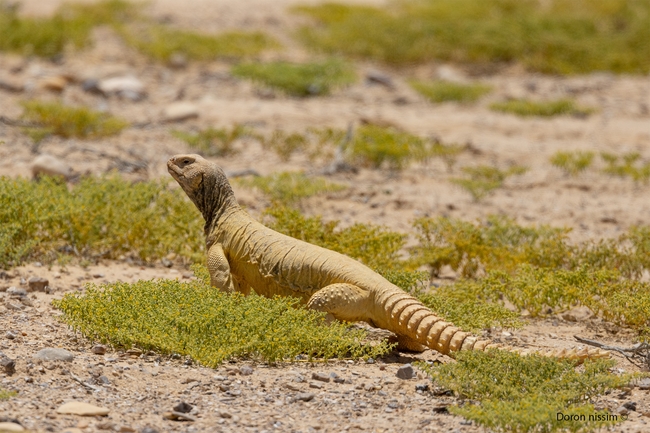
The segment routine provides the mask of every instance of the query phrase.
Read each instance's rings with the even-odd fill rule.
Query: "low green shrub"
[[[580,74],[606,70],[618,73],[632,73],[647,74],[650,67],[650,13],[650,4],[633,0],[553,0],[542,2],[531,0],[514,1],[510,0],[481,1],[471,0],[397,0],[381,7],[327,3],[311,6],[300,6],[293,9],[313,18],[315,22],[304,26],[297,36],[310,47],[326,53],[364,58],[396,65],[407,65],[437,60],[485,65],[519,62],[530,70],[553,74]]]
[[[566,173],[572,176],[576,176],[587,169],[592,164],[594,156],[594,152],[584,151],[564,152],[558,151],[551,157],[550,162],[555,166],[561,169]]]
[[[117,134],[127,127],[128,123],[121,119],[83,107],[74,107],[66,106],[57,102],[46,102],[34,100],[23,102],[24,112],[22,116],[24,120],[40,125],[32,129],[28,132],[35,140],[43,134],[52,134],[67,138],[98,138]]]
[[[326,95],[336,88],[351,84],[355,79],[355,75],[351,66],[339,60],[327,60],[329,61],[298,64],[280,61],[268,63],[246,63],[237,65],[232,68],[232,74],[239,77],[252,80],[261,84],[284,92],[289,95],[301,97],[313,95]]]
[[[165,62],[169,61],[174,54],[181,54],[192,60],[237,59],[247,58],[257,55],[263,51],[280,46],[277,42],[266,34],[258,32],[231,31],[216,35],[210,35],[189,31],[173,29],[163,26],[145,26],[137,28],[120,27],[120,33],[128,43],[144,54],[153,59]]]
[[[469,192],[476,203],[503,185],[504,181],[510,176],[524,174],[528,169],[520,166],[514,166],[504,171],[492,166],[481,165],[474,167],[463,167],[462,170],[467,176],[463,178],[457,178],[451,179],[451,182],[461,187]]]
[[[229,129],[227,128],[209,128],[193,133],[189,133],[181,131],[172,131],[173,135],[184,141],[194,150],[205,156],[213,156],[224,157],[236,154],[237,150],[234,146],[234,142],[240,139],[251,135],[251,131],[247,127],[238,124]]]
[[[303,151],[311,147],[309,139],[305,134],[297,133],[287,133],[282,130],[275,130],[269,139],[263,140],[263,147],[274,151],[279,156],[282,161],[287,162],[296,151]]]
[[[310,358],[377,357],[390,352],[391,346],[384,342],[373,346],[362,344],[366,332],[351,330],[343,323],[325,324],[324,314],[298,307],[298,299],[277,297],[270,299],[256,295],[226,294],[210,286],[206,268],[197,267],[194,272],[200,277],[195,281],[184,283],[172,280],[139,281],[132,284],[118,282],[101,286],[89,285],[84,294],[68,294],[53,304],[63,312],[62,320],[88,338],[126,348],[136,346],[146,350],[151,349],[164,353],[186,355],[207,367],[215,367],[229,359],[245,357],[272,362],[293,360],[297,355],[306,355]]]
[[[490,109],[501,112],[513,114],[526,117],[531,116],[551,117],[561,115],[570,115],[583,117],[593,113],[595,109],[587,107],[581,107],[576,105],[574,101],[568,99],[564,99],[548,101],[534,101],[523,99],[512,99],[504,102],[495,102],[490,105]]]
[[[268,176],[257,176],[238,179],[237,182],[241,185],[258,189],[269,197],[274,201],[285,204],[295,203],[301,199],[316,195],[332,192],[340,191],[347,188],[345,185],[337,184],[320,177],[309,177],[301,172],[282,172],[272,174]]]
[[[601,153],[601,157],[605,162],[607,166],[603,171],[608,174],[624,178],[628,177],[632,178],[635,182],[642,182],[647,183],[650,179],[650,163],[643,163],[640,159],[640,154],[633,152],[619,156],[608,153]]]
[[[17,392],[13,391],[8,391],[1,388],[0,389],[0,400],[6,400],[17,395]]]
[[[354,133],[352,140],[346,147],[347,156],[353,163],[374,168],[379,168],[385,165],[392,169],[403,169],[410,161],[425,161],[430,155],[430,143],[423,138],[392,128],[369,124],[360,126]]]
[[[21,178],[11,179],[0,176],[0,252],[0,266],[5,267],[18,265],[26,260],[40,260],[50,262],[62,256],[71,255],[86,259],[115,258],[126,255],[145,261],[151,261],[173,254],[188,260],[202,260],[205,253],[204,242],[202,238],[203,222],[199,213],[180,190],[168,190],[164,183],[154,182],[131,183],[115,176],[101,178],[89,177],[83,179],[70,191],[64,182],[48,178],[33,182]]]
[[[599,396],[630,383],[634,376],[629,374],[616,375],[609,372],[616,362],[610,360],[586,361],[582,371],[576,370],[574,362],[558,360],[537,355],[520,356],[509,352],[495,350],[487,352],[460,352],[456,357],[458,362],[431,366],[422,363],[418,365],[431,376],[435,385],[453,391],[456,396],[467,399],[459,405],[450,407],[450,412],[473,421],[482,426],[496,431],[521,432],[591,431],[615,424],[623,419],[604,410],[596,410],[591,401]],[[571,417],[558,419],[558,413]]]
[[[466,103],[474,102],[491,91],[491,87],[483,84],[460,84],[443,80],[439,81],[426,82],[413,80],[409,83],[416,91],[432,102],[439,103],[452,101]]]

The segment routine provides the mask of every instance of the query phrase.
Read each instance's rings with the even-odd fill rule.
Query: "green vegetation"
[[[452,391],[458,396],[468,400],[462,405],[450,407],[450,412],[474,421],[481,426],[497,431],[520,432],[591,431],[623,421],[609,412],[596,410],[590,400],[609,391],[628,385],[634,376],[628,374],[614,375],[608,372],[616,362],[606,361],[586,362],[582,371],[576,370],[574,362],[560,361],[536,355],[523,356],[501,351],[489,352],[460,352],[457,356],[458,362],[431,366],[422,363],[418,365],[431,375],[434,384]],[[584,415],[585,420],[558,420],[557,413],[568,415]],[[588,417],[601,414],[606,421],[595,421]]]
[[[282,161],[287,162],[290,158],[292,154],[299,150],[305,150],[311,147],[311,143],[306,135],[298,133],[287,133],[281,130],[275,130],[268,140],[263,140],[263,145],[265,149],[271,149],[279,156]]]
[[[41,139],[47,134],[52,134],[67,138],[98,138],[117,134],[128,125],[126,121],[106,114],[81,107],[69,107],[56,102],[34,101],[23,102],[24,111],[22,119],[40,125],[25,131],[35,140]]]
[[[340,191],[347,188],[345,185],[337,184],[320,177],[309,177],[301,172],[281,172],[272,174],[268,176],[257,176],[248,178],[238,179],[238,183],[244,186],[256,188],[268,196],[273,200],[285,204],[290,204],[299,201],[300,199],[329,192],[333,192]]]
[[[34,55],[44,57],[51,57],[62,54],[68,46],[82,48],[88,44],[90,37],[90,32],[94,26],[105,24],[113,24],[131,19],[137,16],[137,6],[121,0],[106,0],[93,4],[64,4],[52,17],[42,18],[20,17],[17,9],[4,2],[0,2],[0,51],[11,51],[26,55]]]
[[[558,151],[551,157],[550,162],[555,166],[561,169],[566,173],[572,176],[576,176],[587,169],[592,164],[594,156],[594,152],[584,151],[566,152]]]
[[[348,158],[354,163],[374,168],[380,168],[385,164],[392,169],[403,169],[410,161],[424,161],[430,156],[428,141],[417,136],[391,128],[369,124],[360,126],[355,132],[351,143],[347,145]]]
[[[501,187],[506,179],[513,175],[519,175],[524,173],[528,170],[524,167],[516,166],[512,167],[505,171],[499,169],[495,167],[482,165],[474,167],[463,167],[462,170],[466,174],[466,178],[459,178],[451,179],[452,182],[467,190],[472,196],[475,201],[479,201],[495,190]]]
[[[146,261],[152,261],[173,254],[187,260],[199,261],[204,259],[205,248],[202,234],[203,222],[199,214],[180,190],[168,190],[164,184],[156,182],[131,183],[115,176],[102,178],[87,177],[71,190],[61,181],[45,178],[38,182],[32,182],[21,178],[11,179],[0,176],[0,267],[15,266],[27,260],[40,260],[49,262],[72,255],[89,260],[104,258],[118,258],[123,255]]]
[[[156,60],[168,62],[174,54],[181,54],[192,60],[213,60],[219,58],[224,59],[238,59],[255,56],[265,50],[278,47],[278,42],[261,32],[249,32],[235,31],[214,35],[209,35],[188,31],[172,29],[161,26],[150,26],[133,30],[121,28],[120,32],[127,42],[144,54]]]
[[[217,156],[222,157],[234,155],[238,152],[234,146],[234,142],[240,139],[252,135],[247,127],[238,124],[229,129],[225,128],[209,128],[193,134],[181,131],[173,131],[172,134],[178,138],[184,141],[194,150],[205,156]]]
[[[115,283],[99,286],[89,285],[85,294],[69,294],[53,304],[64,312],[63,320],[88,338],[127,348],[137,346],[143,349],[154,349],[164,353],[186,355],[208,367],[216,367],[225,360],[242,357],[254,358],[270,362],[288,360],[303,354],[310,358],[377,357],[390,352],[391,346],[384,342],[373,347],[361,344],[366,332],[349,330],[346,324],[336,323],[326,326],[323,313],[297,307],[298,299],[277,297],[270,299],[255,295],[225,294],[210,286],[207,270],[201,267],[195,267],[199,279],[185,283],[172,280],[140,281],[133,284]]]
[[[593,113],[596,109],[577,106],[572,100],[564,99],[549,101],[541,101],[537,102],[524,99],[512,99],[504,102],[495,102],[490,105],[490,109],[501,112],[513,114],[526,117],[531,116],[536,116],[549,117],[561,115],[570,115],[583,117]]]
[[[650,180],[650,163],[642,163],[640,160],[640,155],[637,153],[629,153],[625,154],[620,157],[609,153],[602,153],[601,156],[608,166],[604,170],[605,173],[625,178],[626,177],[630,177],[636,182],[642,181],[646,183]]]
[[[355,75],[351,67],[347,64],[337,60],[328,60],[330,61],[298,64],[278,61],[270,63],[251,63],[235,65],[232,69],[233,75],[255,81],[293,96],[303,97],[313,95],[328,95],[332,89],[344,86],[351,83],[355,80]]]
[[[647,74],[650,70],[650,8],[650,3],[633,0],[553,0],[542,2],[531,0],[516,1],[512,0],[481,1],[471,0],[397,0],[387,6],[377,7],[328,3],[315,6],[302,6],[295,9],[315,19],[317,25],[305,26],[299,33],[299,37],[312,48],[332,54],[341,54],[399,65],[428,62],[435,59],[483,65],[495,63],[519,62],[531,70],[547,73],[573,74],[607,70],[619,73]]]
[[[461,84],[445,81],[421,82],[423,81],[411,81],[411,86],[418,92],[432,102],[437,103],[452,101],[467,103],[474,102],[491,91],[490,86],[479,84]]]
[[[0,400],[5,400],[17,395],[17,392],[13,391],[7,391],[1,388],[0,389]]]

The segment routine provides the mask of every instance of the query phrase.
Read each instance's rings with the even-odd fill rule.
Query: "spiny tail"
[[[523,355],[534,353],[544,356],[581,361],[587,359],[606,358],[610,356],[609,352],[595,348],[571,349],[540,351],[534,351],[497,344],[485,339],[481,339],[466,332],[462,331],[451,323],[445,321],[434,313],[417,299],[396,288],[385,293],[376,300],[378,304],[377,316],[384,314],[384,317],[378,317],[380,326],[436,351],[450,356],[459,351],[474,350],[483,351],[494,348],[519,353]]]

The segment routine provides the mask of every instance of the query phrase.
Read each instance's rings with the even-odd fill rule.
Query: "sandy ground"
[[[107,111],[145,126],[128,129],[117,137],[88,141],[48,138],[37,151],[62,157],[77,173],[103,173],[117,160],[147,162],[147,170],[123,174],[134,179],[167,177],[164,163],[169,156],[190,150],[168,132],[245,123],[266,134],[276,129],[301,132],[310,126],[346,128],[363,120],[389,122],[412,133],[437,137],[444,143],[470,144],[472,151],[463,153],[451,174],[439,160],[398,172],[362,169],[356,174],[332,174],[331,180],[351,186],[342,193],[306,200],[304,212],[342,221],[343,226],[358,222],[381,224],[408,233],[415,217],[445,215],[468,220],[481,220],[492,214],[506,214],[523,224],[571,227],[575,241],[616,236],[634,225],[650,223],[647,185],[603,175],[594,169],[572,179],[548,162],[557,150],[585,150],[614,153],[639,152],[645,160],[650,159],[650,80],[646,77],[599,74],[566,78],[535,75],[512,66],[492,75],[474,76],[472,69],[436,64],[398,71],[373,64],[357,63],[358,83],[322,98],[296,99],[267,92],[229,75],[227,63],[191,64],[181,70],[153,64],[124,45],[109,29],[96,29],[94,47],[65,57],[59,64],[0,53],[0,81],[16,83],[25,89],[16,93],[0,87],[0,116],[16,120],[22,112],[20,101],[33,98],[56,99]],[[10,376],[0,371],[0,387],[19,390],[19,396],[0,403],[0,417],[14,418],[33,431],[146,431],[147,425],[160,432],[237,431],[483,431],[472,424],[443,412],[454,398],[415,388],[428,382],[421,372],[417,379],[401,380],[394,375],[400,366],[415,359],[442,360],[432,352],[415,355],[401,353],[370,364],[343,361],[311,364],[302,363],[273,367],[245,362],[228,363],[214,371],[149,354],[133,355],[111,351],[102,356],[91,352],[92,343],[71,332],[58,322],[49,301],[71,291],[83,290],[84,282],[190,277],[186,268],[135,267],[126,263],[104,262],[90,268],[28,265],[5,271],[0,283],[0,349],[17,363],[17,372]],[[297,60],[310,56],[287,36],[302,19],[286,12],[295,1],[189,1],[158,0],[149,5],[150,16],[178,26],[215,32],[229,28],[260,29],[274,34],[288,46],[286,50],[267,57]],[[575,346],[573,334],[621,345],[633,345],[635,335],[606,325],[596,318],[573,323],[554,316],[508,335],[495,331],[492,336],[516,344],[550,348]],[[489,111],[488,103],[510,97],[553,98],[570,97],[599,111],[586,118],[524,119]],[[495,91],[475,105],[429,104],[406,85],[409,77],[428,78],[442,76],[489,83]],[[448,180],[460,174],[459,167],[478,165],[526,165],[528,172],[508,180],[503,188],[479,203]],[[317,171],[322,168],[298,154],[285,163],[252,140],[239,143],[241,152],[233,157],[214,159],[227,170],[253,169],[262,174],[283,170]],[[36,153],[20,129],[0,123],[0,175],[28,176]],[[134,75],[144,83],[148,97],[138,102],[83,92],[80,83],[86,78],[100,79],[120,75]],[[647,431],[644,413],[650,412],[648,391],[634,390],[604,396],[599,403],[614,410],[627,401],[636,401],[639,407],[615,431]],[[55,292],[29,294],[33,305],[12,310],[6,288],[23,287],[30,276],[48,277]],[[72,398],[111,409],[107,418],[57,415],[56,408]],[[181,100],[195,105],[199,118],[172,124],[162,122],[163,108]],[[43,347],[64,347],[76,354],[73,362],[33,362],[33,355]],[[168,421],[161,416],[181,400],[193,405],[194,422]],[[259,194],[236,186],[236,194],[254,215],[267,203]],[[48,14],[57,7],[58,1],[23,1],[25,14]],[[363,77],[376,69],[391,77],[395,85],[393,89],[367,82]],[[45,89],[43,83],[60,74],[72,79],[59,94]],[[336,373],[344,383],[314,381],[312,373]],[[310,401],[295,400],[306,392],[314,394]],[[619,368],[634,370],[631,364],[619,359]],[[242,374],[245,364],[253,367],[252,375]]]

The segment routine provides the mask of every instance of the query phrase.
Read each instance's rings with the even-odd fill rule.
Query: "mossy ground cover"
[[[49,262],[59,259],[65,261],[75,257],[86,260],[126,256],[145,261],[151,261],[173,254],[186,261],[200,261],[203,256],[202,221],[198,212],[179,190],[169,190],[163,183],[155,182],[130,183],[116,176],[101,178],[88,177],[81,180],[79,184],[70,189],[61,181],[45,178],[38,182],[0,177],[0,267],[16,266],[26,260],[38,260]]]
[[[495,431],[520,432],[591,431],[623,421],[619,417],[603,410],[596,410],[591,401],[606,392],[628,384],[632,378],[630,374],[616,375],[609,372],[615,361],[586,362],[582,369],[576,369],[574,363],[533,355],[523,357],[512,353],[497,351],[484,352],[462,352],[457,355],[458,362],[433,366],[419,364],[432,378],[436,385],[452,391],[464,400],[460,405],[450,407],[450,412],[464,417]],[[558,419],[557,413],[574,417]]]
[[[0,400],[5,400],[17,395],[17,393],[12,391],[8,391],[1,388],[0,389]]]
[[[594,158],[594,153],[589,151],[580,151],[568,152],[558,151],[551,157],[550,161],[553,165],[563,170],[567,175],[576,176],[584,171],[591,166]]]
[[[340,191],[346,189],[345,185],[334,183],[322,177],[310,177],[301,172],[280,172],[265,176],[255,176],[246,178],[238,179],[238,183],[241,185],[258,189],[275,201],[285,204],[294,204],[301,199],[316,195],[332,192]]]
[[[466,190],[472,195],[473,200],[477,202],[489,195],[495,190],[501,187],[507,178],[516,175],[524,174],[527,170],[525,167],[515,166],[502,170],[496,167],[483,165],[472,167],[462,167],[462,171],[465,173],[465,177],[451,179],[452,182]]]
[[[330,3],[313,6],[299,6],[296,11],[314,18],[315,23],[301,29],[299,36],[307,45],[324,52],[375,60],[395,65],[401,65],[439,60],[479,64],[519,62],[531,70],[547,73],[573,74],[607,70],[619,73],[648,73],[650,66],[650,3],[631,0],[552,0],[547,2],[502,0],[486,2],[471,0],[444,0],[438,1],[398,0],[384,7]]]
[[[475,102],[483,96],[489,93],[491,90],[490,86],[479,84],[461,84],[442,80],[429,82],[413,80],[409,83],[416,91],[432,102],[436,103],[449,102],[451,101],[465,103]]]
[[[64,321],[90,338],[127,348],[135,346],[145,349],[154,349],[164,353],[186,355],[206,366],[215,367],[227,359],[246,357],[270,362],[292,360],[298,355],[328,359],[338,357],[360,358],[380,356],[390,351],[391,347],[386,342],[373,346],[362,344],[365,332],[349,330],[345,324],[337,323],[326,325],[323,313],[296,307],[298,301],[290,297],[270,299],[255,295],[245,297],[239,294],[225,294],[211,287],[206,268],[194,268],[199,277],[196,281],[181,283],[173,280],[141,281],[133,284],[121,283],[106,284],[100,287],[90,285],[84,294],[68,294],[62,300],[55,302],[55,306],[64,312]]]
[[[48,102],[33,100],[23,102],[24,112],[22,118],[37,125],[25,131],[37,141],[47,135],[51,134],[67,138],[98,138],[117,134],[128,126],[127,122],[121,119],[83,107],[73,107],[64,105],[58,102]]]
[[[251,135],[253,133],[247,127],[238,124],[228,128],[209,128],[192,133],[181,131],[171,131],[174,136],[186,142],[192,149],[205,156],[214,156],[223,157],[235,155],[238,151],[234,145],[236,141]]]
[[[326,60],[328,61],[305,63],[293,63],[280,61],[267,63],[242,63],[234,66],[231,71],[233,75],[243,78],[252,80],[262,85],[285,92],[287,95],[302,97],[313,95],[326,95],[335,89],[352,83],[355,79],[355,74],[351,65],[339,60]]]
[[[528,117],[532,116],[549,117],[564,115],[570,115],[580,117],[584,117],[595,112],[595,109],[588,107],[583,107],[576,104],[573,100],[565,99],[542,101],[535,101],[524,99],[512,99],[507,101],[490,103],[490,109],[496,111],[514,114],[519,116]]]

